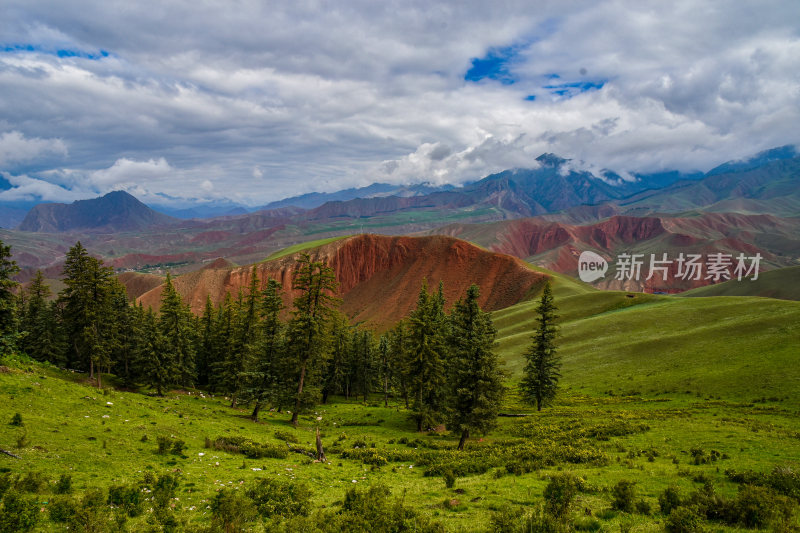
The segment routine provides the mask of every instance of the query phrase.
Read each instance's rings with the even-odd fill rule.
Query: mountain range
[[[701,175],[672,172],[624,177],[609,171],[586,170],[587,166],[548,153],[538,157],[538,168],[508,170],[460,187],[437,188],[427,185],[400,189],[384,184],[332,193],[305,195],[268,205],[261,211],[203,219],[183,220],[157,212],[121,190],[96,199],[66,204],[41,204],[30,210],[18,231],[0,230],[0,239],[13,246],[15,257],[23,268],[21,279],[27,279],[39,268],[56,278],[65,252],[77,239],[118,269],[157,273],[168,267],[176,273],[192,271],[222,257],[244,265],[262,260],[276,250],[300,243],[360,233],[445,235],[466,239],[494,251],[509,254],[552,270],[575,276],[579,252],[588,248],[606,257],[626,251],[638,253],[692,251],[700,253],[761,252],[766,270],[794,265],[800,254],[798,219],[800,212],[800,158],[794,148],[784,146],[747,160],[729,162]],[[693,288],[699,284],[649,285],[600,281],[597,287],[672,292]]]

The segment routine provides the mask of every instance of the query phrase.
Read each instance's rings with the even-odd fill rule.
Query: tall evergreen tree
[[[280,314],[284,306],[282,300],[280,283],[270,277],[267,282],[266,286],[261,295],[260,308],[260,320],[257,325],[260,330],[254,356],[251,362],[251,368],[246,377],[246,396],[254,401],[254,407],[251,417],[254,421],[258,421],[259,410],[267,403],[275,404],[279,403],[278,397],[286,390],[284,378],[285,372],[285,353],[284,326],[280,318]]]
[[[409,385],[412,393],[411,403],[412,417],[416,422],[418,432],[433,427],[441,422],[441,417],[444,406],[445,370],[445,352],[444,335],[445,331],[442,288],[441,283],[437,294],[428,293],[427,281],[423,281],[416,308],[410,316],[407,348]]]
[[[555,396],[560,375],[560,359],[557,354],[555,342],[558,332],[555,322],[558,317],[555,313],[557,311],[549,281],[544,288],[539,304],[536,309],[538,326],[533,336],[531,345],[525,354],[526,362],[524,369],[524,375],[520,385],[523,397],[528,402],[537,406],[537,410],[541,411],[542,407],[549,404]]]
[[[297,425],[298,417],[301,410],[315,402],[316,393],[308,384],[313,384],[321,369],[326,351],[325,340],[326,326],[333,310],[338,304],[338,300],[334,295],[338,287],[333,270],[324,263],[312,261],[308,254],[302,254],[293,276],[293,289],[300,294],[294,299],[292,317],[288,326],[288,338],[290,350],[296,373],[297,384],[291,423]]]
[[[335,311],[331,316],[328,335],[329,349],[322,378],[322,404],[327,403],[328,397],[332,394],[342,393],[349,398],[352,378],[350,370],[351,349],[352,339],[351,327],[346,316],[342,312]]]
[[[164,290],[162,294],[158,326],[164,340],[165,358],[169,358],[174,362],[173,367],[175,374],[169,377],[168,382],[178,384],[182,386],[193,386],[195,379],[195,370],[194,366],[195,354],[195,331],[192,314],[189,307],[183,303],[181,298],[173,284],[169,272],[166,278]]]
[[[385,335],[381,335],[379,340],[378,349],[379,371],[379,377],[382,387],[384,402],[384,407],[388,407],[388,402],[390,387],[393,381],[393,368],[389,343],[389,338]]]
[[[13,352],[16,348],[18,334],[17,324],[16,297],[13,292],[18,283],[11,278],[20,270],[15,261],[11,259],[11,247],[5,245],[0,240],[0,359]]]
[[[49,361],[55,363],[51,352],[52,342],[51,335],[56,329],[56,325],[53,321],[48,300],[51,295],[50,289],[45,282],[41,269],[37,271],[27,290],[21,292],[25,297],[21,299],[22,305],[20,309],[20,329],[24,334],[21,343],[21,348],[31,357],[40,361]]]
[[[166,339],[162,331],[162,327],[152,309],[142,310],[140,307],[141,317],[141,329],[138,336],[140,340],[137,344],[137,365],[142,379],[146,384],[155,389],[158,395],[162,396],[169,386],[174,381],[176,373],[174,353],[168,348]]]
[[[63,270],[65,289],[58,295],[63,305],[62,316],[68,341],[67,364],[90,371],[90,379],[95,377],[95,369],[98,369],[97,380],[98,388],[102,385],[99,369],[110,365],[111,349],[108,336],[108,316],[113,273],[111,268],[104,266],[102,261],[91,256],[78,241],[68,252]]]
[[[207,294],[204,310],[199,320],[199,333],[197,337],[198,344],[196,351],[197,385],[201,387],[207,387],[210,383],[211,366],[217,360],[215,347],[217,334],[216,327],[216,314],[215,309],[211,300],[210,294]]]
[[[460,434],[458,449],[463,450],[467,437],[476,432],[485,433],[494,428],[504,391],[503,377],[497,355],[493,351],[496,335],[496,330],[488,313],[483,312],[478,305],[479,287],[474,284],[467,289],[466,297],[456,303],[450,316],[448,367],[447,424],[448,429]]]

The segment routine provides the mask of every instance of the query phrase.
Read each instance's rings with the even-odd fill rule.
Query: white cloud
[[[81,191],[105,191],[113,186],[151,196],[160,193],[179,197],[228,198],[254,204],[313,190],[332,190],[376,181],[458,183],[507,168],[530,166],[545,151],[621,173],[669,168],[702,169],[770,147],[800,141],[800,42],[795,21],[800,19],[800,3],[790,0],[757,3],[584,1],[571,3],[510,1],[501,10],[482,2],[430,2],[377,3],[366,0],[341,3],[334,10],[313,2],[270,5],[255,2],[195,4],[187,0],[165,3],[79,0],[61,4],[37,0],[8,0],[7,20],[0,27],[0,42],[36,45],[36,51],[0,52],[0,132],[0,169]],[[463,80],[473,57],[484,57],[490,48],[516,45],[517,54],[507,68],[517,83],[506,85],[489,79],[474,83]],[[603,83],[603,87],[585,92],[570,87],[571,99],[546,85]],[[225,189],[201,187],[224,177]],[[57,57],[55,50],[81,51],[73,57]]]
[[[0,169],[19,163],[28,162],[38,157],[54,155],[63,156],[67,156],[67,149],[64,143],[59,139],[26,138],[20,131],[11,131],[0,134]]]

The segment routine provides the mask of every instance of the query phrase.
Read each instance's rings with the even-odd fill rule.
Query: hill
[[[140,231],[151,227],[173,223],[176,219],[152,210],[133,196],[123,191],[114,191],[96,199],[82,200],[67,204],[54,203],[37,205],[30,210],[19,226],[19,230],[29,232],[45,232],[50,233],[76,231],[119,232]]]
[[[340,284],[341,308],[355,322],[363,322],[378,328],[389,326],[408,314],[415,304],[422,281],[426,279],[432,288],[443,282],[446,299],[450,305],[474,282],[481,286],[481,305],[488,310],[500,309],[521,301],[529,292],[548,278],[548,274],[533,271],[516,258],[486,251],[463,241],[443,236],[421,237],[398,237],[364,234],[327,242],[305,251],[316,261],[325,261],[333,269]],[[208,293],[215,304],[220,303],[226,293],[235,294],[249,284],[252,266],[234,268],[206,269],[176,277],[173,284],[196,313],[201,313]],[[257,274],[263,285],[266,278],[274,278],[283,284],[289,304],[292,275],[302,249],[257,264]],[[158,308],[163,288],[157,287],[138,298],[144,305]]]
[[[762,255],[761,268],[778,268],[793,264],[800,247],[800,218],[781,218],[769,215],[749,215],[729,213],[701,213],[678,216],[613,216],[603,221],[579,225],[553,221],[545,217],[537,217],[481,224],[451,224],[426,233],[431,234],[444,234],[470,241],[490,250],[515,256],[545,268],[577,277],[578,259],[581,252],[587,250],[594,251],[612,261],[622,252],[660,255],[666,252],[673,260],[679,253],[708,255],[714,253]],[[622,282],[614,279],[613,271],[594,285],[598,288],[636,290],[650,292],[674,292],[708,284],[711,280],[683,280],[676,277],[677,264],[673,263],[667,281],[657,276],[647,281],[643,275],[638,282],[634,280]]]
[[[763,397],[789,398],[794,405],[800,403],[800,357],[797,348],[800,344],[800,303],[766,298],[742,297],[688,298],[608,291],[601,291],[578,294],[566,292],[555,282],[554,291],[559,309],[561,330],[557,348],[563,359],[562,384],[578,391],[594,394],[614,393],[652,396],[681,394],[720,396],[731,400],[748,401]],[[522,355],[529,343],[534,321],[536,300],[530,300],[493,313],[498,332],[499,350],[514,378],[520,377],[524,363]]]
[[[800,266],[794,266],[761,273],[757,280],[744,282],[729,281],[692,290],[682,293],[681,296],[694,297],[727,296],[755,296],[800,301]]]

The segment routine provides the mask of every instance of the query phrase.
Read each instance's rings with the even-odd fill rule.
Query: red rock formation
[[[339,294],[342,299],[341,309],[355,322],[365,322],[374,327],[386,327],[407,315],[414,306],[423,278],[427,279],[432,290],[442,281],[444,285],[444,293],[449,305],[462,296],[470,284],[475,283],[481,287],[480,305],[487,310],[495,310],[517,303],[535,286],[545,279],[546,275],[531,270],[522,261],[509,256],[488,252],[466,242],[443,236],[421,237],[393,237],[377,235],[359,235],[330,243],[308,251],[313,260],[324,261],[332,267],[339,282]],[[227,269],[206,269],[174,278],[175,286],[196,313],[201,312],[208,293],[215,304],[222,301],[226,293],[235,294],[249,285],[252,266]],[[257,264],[257,274],[263,286],[267,278],[277,279],[286,290],[286,303],[290,305],[292,276],[300,253]],[[162,287],[157,287],[139,298],[146,306],[159,307]]]

